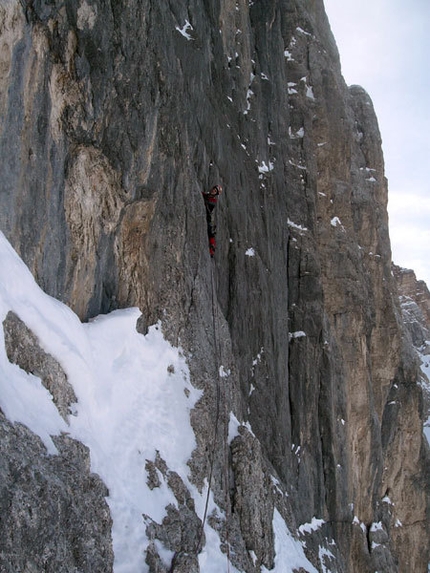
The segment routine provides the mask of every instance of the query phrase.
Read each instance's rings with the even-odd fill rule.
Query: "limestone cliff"
[[[0,4],[0,108],[1,202],[0,227],[47,293],[67,303],[83,320],[119,307],[138,306],[147,325],[160,320],[172,343],[180,342],[188,356],[193,384],[205,393],[191,416],[198,444],[190,463],[194,483],[200,488],[208,474],[213,428],[219,417],[213,488],[215,498],[228,517],[227,525],[211,523],[232,546],[230,557],[238,570],[253,573],[274,565],[272,518],[275,506],[293,530],[317,517],[325,521],[322,528],[304,534],[309,558],[320,571],[346,572],[426,573],[430,550],[428,514],[428,449],[422,435],[421,398],[417,367],[402,321],[391,266],[387,210],[387,191],[380,134],[371,100],[362,87],[346,87],[322,0],[179,0],[174,2],[75,0],[67,1],[9,0]],[[70,565],[84,571],[110,571],[112,559],[105,527],[101,546],[92,510],[94,503],[75,507],[94,542],[87,549],[94,561],[73,560],[76,540],[59,527]],[[202,190],[217,182],[225,187],[217,209],[217,252],[213,261],[209,258]],[[13,441],[6,420],[2,425],[2,445],[25,464],[28,455],[24,430]],[[248,424],[229,446],[227,482],[223,476],[229,411]],[[172,528],[183,528],[183,520],[171,517],[168,533],[153,526],[153,535],[168,545]],[[60,457],[52,464],[42,461],[45,478],[54,482],[63,470]],[[216,407],[219,363],[231,373],[222,388],[220,414]],[[5,471],[3,491],[24,488],[14,472]],[[174,571],[199,571],[195,556],[187,555]],[[154,548],[147,561],[150,572],[165,571]],[[17,528],[17,512],[10,510],[1,527]],[[89,470],[81,460],[73,471],[82,476]],[[179,540],[178,556],[190,552]],[[170,475],[160,460],[158,471]],[[61,571],[56,563],[45,571]],[[63,456],[74,456],[70,445]],[[0,556],[5,552],[2,534]]]

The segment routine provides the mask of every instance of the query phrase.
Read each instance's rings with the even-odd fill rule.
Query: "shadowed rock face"
[[[0,5],[0,151],[2,162],[0,226],[45,291],[69,304],[83,320],[118,307],[139,306],[148,325],[161,318],[168,337],[193,355],[189,363],[194,383],[206,392],[192,416],[198,446],[190,463],[195,484],[201,485],[208,472],[207,447],[211,444],[219,362],[232,372],[222,394],[223,405],[213,491],[220,506],[229,509],[230,531],[237,567],[250,572],[273,563],[271,520],[274,505],[293,529],[317,516],[326,521],[324,528],[305,537],[310,557],[319,567],[318,546],[334,538],[332,571],[426,572],[429,548],[425,459],[415,361],[404,336],[392,274],[387,215],[387,191],[378,125],[369,96],[358,86],[347,87],[341,77],[339,59],[321,1],[179,1],[169,5],[148,0],[105,3],[91,0],[11,2]],[[213,264],[208,255],[204,207],[200,192],[216,182],[225,188],[217,207],[217,250]],[[229,411],[252,425],[253,437],[245,433],[230,446],[231,484],[223,483],[226,423]],[[197,567],[194,559],[181,553],[180,534],[173,546],[184,569]],[[161,566],[154,545],[147,559],[154,572]],[[173,539],[172,523],[165,532],[153,528],[159,539]],[[214,312],[220,347],[216,351],[211,332]],[[273,474],[288,498],[269,485]],[[170,519],[183,528],[183,515]],[[212,271],[215,289],[215,305],[211,299]],[[257,508],[249,500],[262,500]]]

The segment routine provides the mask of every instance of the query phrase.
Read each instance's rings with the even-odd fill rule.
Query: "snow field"
[[[135,308],[116,311],[83,324],[68,307],[43,292],[36,283],[30,272],[0,231],[0,317],[3,322],[10,309],[33,331],[42,347],[60,363],[76,393],[77,401],[67,424],[59,414],[50,394],[38,378],[9,362],[5,349],[3,328],[0,328],[0,407],[11,422],[21,422],[41,438],[51,456],[58,452],[50,436],[64,432],[85,444],[90,449],[91,469],[100,475],[109,490],[108,502],[113,520],[114,573],[146,573],[145,552],[148,542],[142,513],[160,523],[165,515],[165,506],[177,502],[160,473],[161,486],[150,490],[146,483],[146,460],[154,460],[157,450],[171,470],[179,474],[194,498],[197,514],[203,516],[207,492],[207,484],[201,493],[189,482],[187,462],[196,444],[189,417],[190,411],[202,394],[190,384],[189,370],[181,350],[173,347],[164,339],[160,324],[151,326],[146,336],[139,334],[135,327],[140,311]],[[301,567],[310,573],[317,571],[306,558],[301,543],[293,538],[279,513],[275,510],[273,523],[276,543],[275,573],[289,573]],[[238,572],[221,552],[219,535],[205,523],[206,544],[199,556],[199,562],[202,573]],[[217,507],[209,491],[208,515],[214,512],[223,518],[223,512]],[[240,422],[231,414],[230,441],[236,435]],[[173,555],[157,542],[161,557],[169,564]]]

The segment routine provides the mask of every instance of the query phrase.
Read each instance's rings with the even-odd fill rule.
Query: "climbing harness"
[[[221,185],[215,185],[208,191],[203,191],[202,194],[204,200],[206,212],[206,217],[210,256],[213,258],[215,254],[216,244],[216,226],[214,218],[215,217],[214,212],[218,199],[219,195],[222,193],[222,189]]]

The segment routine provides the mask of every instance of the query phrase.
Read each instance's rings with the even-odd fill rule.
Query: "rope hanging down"
[[[215,290],[214,265],[211,263],[211,292],[212,312],[213,336],[215,351],[215,363],[217,371],[216,378],[216,412],[214,433],[211,450],[209,474],[208,479],[208,487],[206,496],[205,505],[200,531],[195,549],[196,556],[202,551],[202,540],[207,517],[210,494],[212,485],[216,447],[218,439],[220,415],[221,392],[220,358],[221,354],[217,332],[217,324],[218,320]],[[210,255],[213,260],[216,244],[215,240],[216,232],[215,215],[214,210],[219,196],[222,192],[222,186],[216,185],[208,191],[202,193],[205,204]],[[227,572],[230,573],[230,547],[228,531],[228,522],[230,514],[230,508],[228,488],[228,456],[226,452],[226,447],[223,439],[224,465],[225,463],[224,476],[224,487],[226,495],[226,524]],[[178,553],[174,554],[169,573],[174,573]],[[227,406],[224,392],[225,413],[224,411],[226,422],[228,418]]]
[[[208,480],[208,487],[206,496],[204,512],[197,543],[195,549],[196,556],[202,551],[202,540],[207,517],[210,494],[212,487],[213,474],[216,448],[218,437],[219,427],[221,394],[220,389],[219,358],[219,350],[217,333],[216,328],[216,313],[215,296],[214,277],[213,264],[211,264],[211,289],[212,311],[213,335],[215,350],[215,362],[217,370],[216,385],[216,413],[214,433],[211,448],[210,464]],[[169,573],[174,573],[176,562],[178,554],[174,554]],[[227,569],[229,573],[229,564],[228,563]],[[228,558],[229,556],[229,549],[228,551]]]
[[[202,550],[201,546],[204,529],[207,517],[208,507],[212,483],[216,446],[218,438],[220,414],[221,396],[220,357],[220,351],[216,325],[217,323],[217,306],[215,300],[215,283],[213,265],[211,265],[211,287],[212,309],[213,335],[215,350],[215,361],[217,370],[216,383],[216,416],[210,464],[207,495],[206,496],[205,506],[200,533],[196,549],[197,554]],[[226,496],[226,536],[227,558],[227,571],[230,572],[230,546],[228,532],[228,524],[227,522],[229,514],[228,483],[228,459],[226,456],[225,446],[224,449],[224,461],[225,465],[224,472],[224,485]]]
[[[220,387],[219,364],[218,345],[216,331],[214,279],[213,264],[211,266],[211,287],[212,309],[213,334],[215,349],[215,359],[217,370],[216,397],[216,414],[214,434],[213,438],[208,483],[208,487],[203,518],[197,547],[197,555],[201,550],[201,544],[207,515],[210,493],[212,485],[213,472],[217,439],[218,439],[219,422],[220,414]]]

